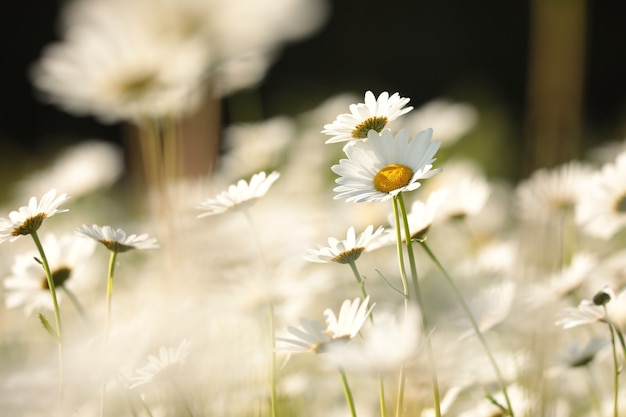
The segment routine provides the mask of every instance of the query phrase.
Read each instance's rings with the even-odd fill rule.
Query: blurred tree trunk
[[[525,154],[523,160],[523,175],[526,176],[538,168],[553,167],[579,156],[579,146],[581,137],[584,78],[586,20],[586,0],[532,0],[530,11],[530,40],[526,119],[526,133]]]

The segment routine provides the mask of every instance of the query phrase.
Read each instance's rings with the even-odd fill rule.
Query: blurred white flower
[[[68,209],[57,209],[60,205],[70,198],[64,193],[57,196],[55,189],[51,189],[42,196],[38,203],[36,196],[31,197],[27,206],[22,206],[16,211],[11,211],[8,218],[0,218],[0,243],[8,239],[12,242],[21,236],[30,234],[37,231],[45,219],[51,217],[56,214],[68,211]]]
[[[95,247],[95,242],[86,242],[72,235],[64,235],[58,238],[54,235],[50,234],[44,237],[42,241],[54,283],[61,303],[65,294],[72,298],[78,289],[85,286],[87,282],[85,272],[87,261],[91,256]],[[11,269],[11,274],[4,278],[3,285],[6,293],[5,298],[5,304],[7,308],[13,308],[24,307],[25,312],[30,315],[35,311],[42,310],[53,311],[53,306],[47,280],[42,265],[33,259],[39,257],[39,251],[33,251],[16,256]]]
[[[508,316],[512,306],[514,299],[516,287],[514,283],[507,281],[487,288],[481,291],[480,294],[468,302],[468,306],[479,329],[482,333],[486,332],[504,321]],[[474,329],[469,329],[459,336],[460,340],[474,334]],[[469,327],[469,319],[462,319],[465,324]]]
[[[351,104],[349,107],[351,113],[340,114],[333,123],[325,125],[322,133],[332,136],[326,143],[351,142],[362,139],[366,139],[370,130],[374,130],[379,133],[392,121],[412,110],[413,107],[404,107],[411,99],[399,97],[399,93],[394,93],[391,97],[387,91],[381,93],[377,99],[370,90],[365,93],[365,103]]]
[[[561,318],[555,324],[567,329],[587,324],[599,322],[614,322],[615,320],[622,321],[626,310],[626,291],[622,291],[617,296],[610,286],[605,286],[603,289],[595,294],[592,300],[582,300],[577,307],[568,307],[563,310],[561,314]]]
[[[253,205],[260,198],[264,196],[272,185],[281,175],[275,171],[268,175],[264,172],[257,173],[252,176],[249,183],[241,178],[235,185],[230,185],[227,190],[220,193],[215,198],[207,199],[196,208],[205,212],[197,216],[199,218],[220,214],[231,210],[238,211],[246,209]]]
[[[389,129],[384,129],[380,134],[373,130],[368,131],[368,141],[359,141],[345,149],[348,159],[341,159],[338,165],[333,165],[332,170],[340,177],[335,180],[339,185],[333,189],[338,193],[334,198],[339,199],[345,198],[347,202],[369,202],[386,201],[402,192],[415,190],[421,186],[419,180],[430,178],[438,173],[440,169],[432,169],[432,163],[437,159],[433,157],[439,148],[439,142],[431,142],[432,130],[427,130],[420,132],[410,139],[407,130],[402,130],[394,136]]]
[[[316,321],[312,321],[304,318],[300,318],[301,329],[288,325],[288,331],[293,337],[289,338],[281,337],[276,338],[277,343],[276,350],[285,352],[298,353],[306,352],[323,353],[332,350],[336,346],[346,343],[357,335],[373,309],[374,304],[368,308],[369,296],[361,303],[359,298],[344,301],[337,317],[330,308],[324,311],[326,325]]]
[[[182,364],[184,364],[190,349],[190,343],[187,339],[183,339],[177,347],[161,347],[159,350],[159,356],[149,355],[147,365],[137,370],[137,376],[131,378],[132,383],[129,388],[134,388],[148,383],[162,381],[167,381],[171,382],[175,380],[176,374]]]
[[[113,252],[122,253],[131,250],[146,250],[159,248],[156,238],[150,238],[148,234],[143,234],[139,235],[133,234],[127,236],[125,231],[121,229],[114,229],[110,226],[99,226],[95,224],[91,226],[87,225],[80,226],[76,231],[79,235],[92,239],[103,244],[109,250]]]
[[[517,187],[517,213],[522,220],[542,224],[551,221],[559,221],[566,212],[573,213],[581,202],[589,198],[589,179],[593,172],[591,167],[578,161],[573,161],[551,169],[540,169],[534,172],[531,177],[521,182]]]
[[[419,131],[431,127],[436,134],[436,139],[442,142],[442,146],[450,146],[456,142],[476,125],[478,118],[478,112],[471,104],[454,102],[447,99],[440,98],[431,101],[424,104],[408,115],[403,120],[403,127],[411,131]]]
[[[362,233],[356,236],[354,227],[350,227],[347,232],[347,236],[345,240],[339,240],[333,237],[328,238],[328,247],[320,247],[316,250],[312,249],[308,249],[308,254],[304,259],[311,262],[325,263],[334,262],[345,264],[351,263],[357,260],[364,251],[367,251],[371,243],[383,236],[384,228],[381,226],[374,231],[373,225],[369,225]]]
[[[103,141],[93,140],[87,140],[71,147],[58,156],[50,167],[37,171],[19,184],[20,189],[24,190],[23,193],[32,195],[44,192],[50,188],[44,188],[48,184],[54,184],[76,198],[112,184],[122,175],[124,168],[122,151],[117,146]]]
[[[591,178],[591,182],[584,186],[584,196],[581,200],[576,213],[576,219],[586,232],[595,237],[605,240],[609,239],[626,226],[626,152],[619,154],[614,162],[605,164],[600,171]]]

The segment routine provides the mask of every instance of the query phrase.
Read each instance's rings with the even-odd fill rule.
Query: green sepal
[[[48,333],[55,341],[56,342],[60,344],[60,340],[58,336],[46,318],[42,313],[39,313],[39,317],[40,321],[44,328]]]

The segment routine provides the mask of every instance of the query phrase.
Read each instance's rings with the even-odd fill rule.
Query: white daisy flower
[[[503,282],[503,283],[492,286],[484,290],[476,297],[469,302],[469,307],[481,333],[485,333],[505,320],[510,312],[514,299],[516,287],[514,283],[510,282]],[[469,329],[460,335],[458,339],[463,339],[475,334],[473,329]],[[463,319],[469,328],[470,323],[468,319]]]
[[[300,319],[302,330],[289,325],[287,331],[294,337],[290,338],[276,337],[278,344],[275,350],[294,353],[309,352],[320,353],[327,352],[336,345],[344,344],[356,336],[372,311],[374,304],[368,308],[369,296],[361,303],[359,298],[344,300],[337,317],[331,309],[324,310],[326,325],[306,319]]]
[[[162,381],[171,381],[175,379],[177,372],[185,362],[190,350],[190,343],[187,339],[183,339],[177,347],[161,347],[159,350],[159,356],[149,355],[147,365],[137,370],[137,376],[130,379],[132,383],[129,388],[134,388],[138,386],[153,382]]]
[[[617,317],[621,322],[624,316],[624,311],[626,307],[626,292],[622,291],[617,297],[611,286],[605,286],[604,289],[595,294],[592,300],[582,300],[577,307],[569,307],[563,310],[562,314],[562,318],[555,323],[557,326],[561,326],[566,329],[597,322],[612,322]]]
[[[432,170],[432,163],[437,159],[433,157],[439,148],[440,143],[431,141],[432,133],[431,129],[419,132],[411,140],[407,131],[402,129],[395,137],[390,130],[386,129],[379,134],[373,130],[369,132],[367,141],[360,141],[345,149],[348,159],[342,159],[339,164],[332,167],[333,172],[341,176],[335,180],[340,185],[333,190],[340,193],[333,198],[338,199],[345,198],[347,202],[367,202],[386,201],[402,192],[415,190],[420,187],[419,180],[429,178],[437,174],[441,169]]]
[[[38,250],[16,256],[11,269],[11,274],[5,278],[3,284],[5,291],[5,304],[7,308],[13,308],[24,307],[24,311],[29,315],[34,311],[43,309],[53,311],[53,306],[48,286],[48,282],[42,267],[35,259],[39,256]],[[86,242],[71,235],[65,235],[59,238],[54,235],[45,235],[42,244],[46,250],[46,255],[56,290],[61,289],[71,297],[76,290],[85,284],[84,271],[88,260],[95,248],[95,242]],[[59,293],[59,302],[62,302],[63,295]]]
[[[108,249],[115,252],[120,253],[126,252],[133,249],[142,250],[155,249],[159,248],[156,238],[150,238],[148,234],[143,234],[139,235],[133,234],[127,236],[124,230],[120,229],[114,229],[110,226],[99,226],[95,224],[91,226],[87,225],[80,226],[76,231],[79,235],[90,238],[101,243]]]
[[[617,156],[615,162],[604,165],[601,171],[593,177],[590,184],[584,188],[585,197],[581,199],[576,215],[576,221],[591,235],[606,240],[610,238],[626,226],[626,151]]]
[[[376,240],[384,235],[384,229],[381,225],[374,232],[373,225],[369,225],[362,233],[356,236],[354,227],[350,227],[347,232],[347,236],[345,240],[339,240],[333,237],[328,238],[329,247],[321,247],[317,250],[309,249],[308,254],[304,259],[311,262],[326,263],[335,262],[345,264],[353,262],[357,260],[363,252],[368,250],[368,246]]]
[[[253,175],[249,183],[242,179],[238,181],[236,185],[230,185],[228,190],[222,192],[215,197],[204,201],[197,208],[206,212],[196,216],[199,218],[223,213],[230,210],[242,210],[250,207],[260,198],[265,195],[274,182],[280,177],[279,173],[274,171],[268,177],[264,171]]]
[[[36,197],[31,197],[27,206],[22,206],[16,211],[9,212],[9,218],[0,218],[0,243],[8,239],[12,242],[24,235],[28,235],[38,230],[45,219],[51,217],[56,214],[68,211],[68,209],[57,209],[60,205],[70,198],[64,193],[57,197],[55,189],[51,189],[38,201]]]
[[[371,91],[367,91],[365,95],[365,103],[352,104],[348,107],[352,113],[339,115],[333,123],[325,125],[322,133],[332,136],[326,143],[332,143],[350,141],[355,141],[361,139],[366,139],[370,130],[374,130],[379,133],[386,127],[388,123],[396,119],[400,116],[412,110],[413,107],[404,107],[411,100],[407,98],[401,98],[397,92],[390,96],[388,92],[381,93],[377,99]]]
[[[589,190],[587,184],[592,174],[592,168],[578,161],[573,161],[552,169],[541,169],[534,172],[530,178],[520,183],[516,189],[518,213],[524,221],[543,223],[560,219],[566,212],[574,212],[579,203],[588,198]]]

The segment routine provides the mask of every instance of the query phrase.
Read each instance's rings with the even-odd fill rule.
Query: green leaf
[[[39,313],[39,318],[41,323],[46,330],[54,340],[58,343],[60,343],[60,340],[58,336],[46,318],[42,313]]]

